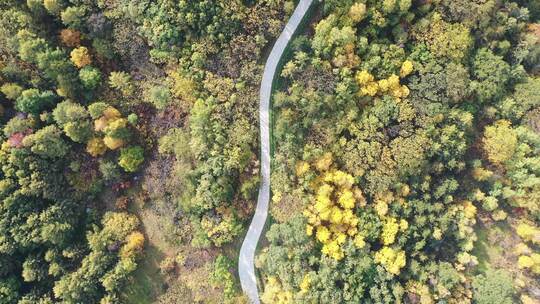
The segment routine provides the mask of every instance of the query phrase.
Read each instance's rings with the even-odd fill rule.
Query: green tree
[[[110,87],[121,91],[123,95],[131,95],[134,89],[131,79],[131,76],[127,73],[122,71],[120,72],[111,72],[110,76],[109,77],[109,83]]]
[[[135,146],[131,147],[122,149],[119,159],[119,165],[127,172],[133,172],[137,171],[137,170],[144,160],[144,150],[139,146]]]
[[[34,127],[34,121],[30,119],[26,118],[16,117],[14,117],[8,121],[4,127],[3,131],[5,136],[8,137],[16,133],[21,133],[26,132],[30,129]]]
[[[514,89],[514,93],[497,104],[497,107],[501,110],[501,114],[506,118],[511,119],[516,122],[517,122],[530,110],[540,105],[540,78],[536,77],[528,77],[525,82],[517,84]]]
[[[473,281],[473,287],[474,291],[473,296],[475,303],[480,304],[508,304],[515,303],[514,298],[515,290],[514,292],[512,277],[511,279],[510,274],[503,270],[488,269],[485,274],[477,275]]]
[[[82,83],[85,88],[91,90],[95,89],[101,84],[102,78],[101,72],[97,68],[89,66],[86,66],[79,71],[79,77]]]
[[[124,213],[107,212],[103,217],[101,221],[102,227],[91,232],[87,236],[90,249],[90,253],[84,257],[79,267],[74,271],[65,275],[55,282],[53,290],[56,297],[70,303],[97,303],[103,297],[117,296],[118,289],[125,281],[128,276],[137,267],[132,259],[124,259],[109,250],[111,248],[121,246],[125,246],[129,235],[137,229],[139,222],[135,216]]]
[[[163,86],[153,86],[148,92],[148,97],[150,101],[156,108],[156,109],[161,110],[165,109],[168,105],[171,99],[170,91],[167,87]]]
[[[121,173],[116,163],[112,161],[106,160],[100,160],[99,163],[99,169],[101,173],[104,180],[109,182],[113,182],[117,180],[121,177]]]
[[[439,57],[447,58],[454,61],[460,61],[466,57],[473,42],[469,29],[462,24],[458,23],[453,24],[445,22],[440,14],[437,13],[433,14],[428,22],[417,23],[421,25],[429,24],[428,28],[417,29],[416,38],[421,41],[427,43],[429,50],[435,55]]]
[[[15,108],[20,111],[36,115],[39,115],[42,111],[47,109],[53,106],[57,98],[52,91],[40,91],[37,89],[32,88],[23,91],[16,101]]]
[[[92,136],[92,127],[87,110],[81,105],[68,101],[60,102],[53,112],[53,117],[60,128],[62,128],[66,135],[75,142],[82,143],[86,142]]]
[[[37,38],[36,35],[25,29],[18,32],[17,36],[19,44],[18,52],[21,59],[25,61],[31,62],[35,62],[34,61],[38,53],[42,52],[46,49],[47,45],[46,41],[41,38]]]
[[[10,276],[10,277],[0,280],[0,300],[4,303],[9,304],[13,303],[13,304],[17,303],[17,301],[20,295],[19,292],[19,285],[20,285],[17,280],[14,276]]]
[[[223,255],[219,255],[214,262],[211,278],[212,283],[217,286],[223,286],[224,292],[226,298],[231,298],[235,295],[237,287],[235,283],[235,279],[230,270],[233,269],[233,261],[227,257]]]
[[[103,113],[109,106],[109,105],[103,102],[94,102],[88,106],[88,111],[93,120],[98,119],[103,115]]]
[[[511,76],[511,66],[500,56],[496,55],[490,50],[484,48],[477,51],[477,52],[473,59],[472,72],[474,79],[471,84],[473,90],[476,94],[480,102],[488,102],[493,99],[499,99],[504,95],[506,88]]]
[[[29,147],[32,152],[41,156],[49,158],[61,158],[65,156],[69,151],[69,147],[67,143],[62,139],[61,132],[55,125],[51,125],[45,127],[30,135],[24,138],[23,143],[24,145]]]
[[[83,19],[85,15],[86,11],[83,6],[72,6],[67,8],[61,12],[61,19],[64,25],[68,26],[68,27],[76,29],[80,29],[83,23]]]

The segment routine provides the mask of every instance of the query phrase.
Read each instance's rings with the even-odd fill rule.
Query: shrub
[[[129,114],[127,118],[128,122],[132,125],[136,125],[138,121],[138,117],[137,114],[133,113]]]

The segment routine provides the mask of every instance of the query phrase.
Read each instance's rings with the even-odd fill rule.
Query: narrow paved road
[[[283,31],[276,42],[267,60],[264,71],[260,92],[260,125],[261,147],[261,181],[255,214],[241,248],[239,258],[239,275],[243,291],[247,294],[253,304],[260,304],[254,265],[254,260],[256,248],[267,218],[269,204],[270,188],[270,142],[269,119],[269,109],[272,90],[272,86],[280,60],[287,46],[305,15],[312,4],[314,0],[300,0],[294,12]]]

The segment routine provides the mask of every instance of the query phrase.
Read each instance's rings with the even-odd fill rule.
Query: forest
[[[530,0],[316,0],[284,54],[273,87],[271,107],[271,191],[269,217],[257,248],[255,263],[260,302],[268,303],[540,304],[540,1]],[[238,275],[239,251],[256,208],[261,176],[259,94],[266,58],[300,1],[296,0],[1,0],[0,9],[0,304],[97,304],[250,303]]]

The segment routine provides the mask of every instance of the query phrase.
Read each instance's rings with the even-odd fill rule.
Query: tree
[[[19,46],[18,51],[19,55],[22,60],[30,62],[34,62],[37,54],[44,51],[47,45],[46,41],[41,38],[37,38],[35,34],[25,29],[26,30],[20,30],[17,34],[18,41]]]
[[[470,34],[469,28],[459,23],[455,23],[453,24],[445,22],[440,14],[436,13],[431,15],[431,19],[429,22],[419,23],[421,25],[428,24],[430,28],[417,29],[416,38],[420,41],[425,42],[432,53],[437,56],[447,58],[454,61],[460,61],[466,57],[469,49],[472,45],[473,41]]]
[[[107,160],[100,160],[99,165],[99,169],[101,173],[104,180],[107,181],[111,181],[113,182],[117,180],[121,177],[121,172],[115,162]]]
[[[157,108],[155,109],[161,110],[165,109],[168,105],[170,101],[171,97],[170,95],[170,91],[167,87],[161,86],[155,86],[151,88],[150,89],[148,93],[150,102]]]
[[[133,259],[142,253],[144,245],[145,239],[143,234],[139,231],[135,231],[130,234],[126,237],[126,242],[120,250],[119,254],[122,259]]]
[[[79,47],[81,42],[81,32],[71,29],[62,29],[60,33],[60,38],[63,43],[67,46],[70,47]]]
[[[401,269],[406,265],[406,256],[404,250],[397,250],[391,247],[385,246],[375,254],[375,261],[383,265],[388,272],[397,275],[399,274]]]
[[[526,223],[521,223],[516,227],[516,232],[520,237],[526,241],[532,242],[534,244],[540,244],[540,229],[534,226],[530,225]]]
[[[366,5],[363,3],[358,2],[351,6],[351,7],[349,11],[349,16],[354,23],[357,23],[361,21],[365,18],[366,12]]]
[[[111,252],[110,248],[117,248],[119,244],[125,247],[130,235],[134,235],[139,224],[138,220],[135,216],[123,212],[119,213],[111,212],[107,212],[101,220],[102,228],[93,230],[87,237],[90,249],[90,253],[84,257],[78,269],[63,276],[53,286],[54,296],[67,302],[80,303],[97,303],[102,297],[115,297],[119,291],[119,289],[126,280],[129,275],[136,269],[135,257],[131,258],[123,258],[119,255]]]
[[[104,142],[102,138],[94,137],[87,142],[87,146],[86,150],[91,156],[96,157],[97,157],[106,153],[107,147]]]
[[[88,113],[84,107],[69,101],[65,101],[60,103],[59,103],[53,112],[53,117],[60,128],[62,128],[66,135],[75,142],[82,143],[87,141],[92,134],[92,129]]]
[[[514,293],[513,282],[509,274],[503,270],[488,269],[485,274],[478,275],[474,278],[473,283],[474,292],[473,297],[475,303],[482,304],[509,304],[514,303]]]
[[[41,0],[27,0],[26,3],[26,4],[32,13],[39,15],[43,13],[44,11],[44,9],[43,4]]]
[[[106,35],[110,32],[111,26],[110,22],[103,12],[97,12],[99,13],[94,13],[89,16],[87,20],[87,27],[91,36],[95,38],[107,36]],[[96,41],[96,39],[93,40]]]
[[[39,53],[38,52],[36,59],[38,67],[41,70],[45,73],[48,79],[55,81],[59,84],[58,90],[63,90],[65,94],[63,95],[74,95],[73,92],[77,90],[76,75],[76,69],[66,56],[63,50],[59,49],[48,49]]]
[[[74,29],[80,29],[83,23],[82,22],[86,12],[83,6],[72,6],[67,8],[61,12],[61,19],[64,25]]]
[[[124,72],[111,72],[111,73],[109,77],[109,84],[111,88],[117,89],[121,91],[123,95],[130,95],[133,91],[133,86],[131,82],[131,77],[128,73]]]
[[[234,276],[231,274],[230,269],[233,269],[233,263],[227,256],[219,255],[214,262],[213,267],[211,278],[212,283],[217,286],[224,286],[224,293],[226,298],[231,298],[235,295],[237,286],[236,287]]]
[[[308,220],[308,224],[306,227],[306,233],[308,236],[315,235],[317,240],[323,244],[322,251],[324,254],[336,260],[341,260],[344,256],[343,251],[343,247],[348,237],[354,238],[358,232],[357,228],[358,219],[352,212],[357,202],[363,200],[362,193],[359,188],[353,188],[354,180],[352,176],[344,172],[337,170],[330,170],[331,160],[331,155],[326,154],[316,162],[315,167],[321,171],[321,178],[322,182],[316,191],[315,200],[312,205],[307,207],[304,213]]]
[[[109,106],[109,105],[103,102],[97,102],[93,103],[88,106],[88,110],[90,115],[94,120],[98,119],[102,116],[104,112]]]
[[[497,106],[501,111],[504,116],[513,121],[517,122],[530,110],[540,105],[540,78],[536,77],[537,78],[528,77],[525,82],[517,84],[514,89],[512,96],[504,98]]]
[[[131,133],[127,125],[127,120],[124,118],[113,118],[108,120],[105,127],[103,129],[105,136],[103,140],[106,146],[112,150],[117,149],[125,145],[125,143],[131,138]]]
[[[50,14],[55,15],[59,15],[63,8],[63,4],[64,4],[63,0],[44,0],[43,3],[44,6]]]
[[[144,150],[139,146],[135,146],[131,147],[122,149],[119,159],[119,165],[127,172],[135,172],[144,160]]]
[[[0,90],[8,99],[15,100],[22,94],[23,90],[23,88],[19,85],[15,83],[4,83],[0,88]]]
[[[81,68],[82,68],[92,63],[91,57],[87,48],[83,46],[77,48],[73,49],[70,55],[71,56],[71,60],[76,67]]]
[[[32,119],[18,117],[16,116],[9,120],[5,125],[3,129],[3,132],[6,137],[9,137],[16,133],[27,133],[34,127],[35,123]]]
[[[483,48],[478,50],[473,59],[472,72],[474,79],[471,84],[472,88],[480,102],[488,102],[492,99],[499,99],[503,96],[511,76],[511,66],[500,56],[495,55],[491,50]]]
[[[359,62],[359,58],[354,53],[354,45],[356,42],[356,34],[355,29],[350,26],[345,26],[340,29],[337,25],[338,21],[336,15],[330,15],[330,16],[318,23],[315,29],[315,35],[312,44],[313,49],[324,59],[332,59],[335,66],[356,66]]]
[[[95,89],[100,85],[102,80],[102,76],[100,70],[94,67],[88,66],[83,67],[79,72],[79,77],[82,83],[85,88],[91,90]]]
[[[50,91],[40,91],[37,89],[32,88],[23,91],[16,101],[15,107],[17,110],[35,115],[39,115],[42,111],[47,109],[53,106],[56,100],[56,96]]]
[[[25,146],[29,147],[32,152],[39,155],[43,157],[52,158],[61,158],[65,156],[68,152],[69,148],[68,144],[63,140],[61,136],[61,131],[57,127],[53,125],[49,125],[39,130],[35,133],[28,136],[24,138],[23,143]]]
[[[510,122],[501,119],[494,124],[485,128],[484,135],[482,142],[484,150],[487,155],[489,160],[495,164],[502,164],[507,161],[513,156],[518,144],[518,138],[516,133],[512,128]]]
[[[0,299],[2,303],[11,304],[11,303],[15,304],[20,296],[19,291],[19,287],[20,289],[17,279],[13,276],[11,276],[7,278],[0,281]]]

